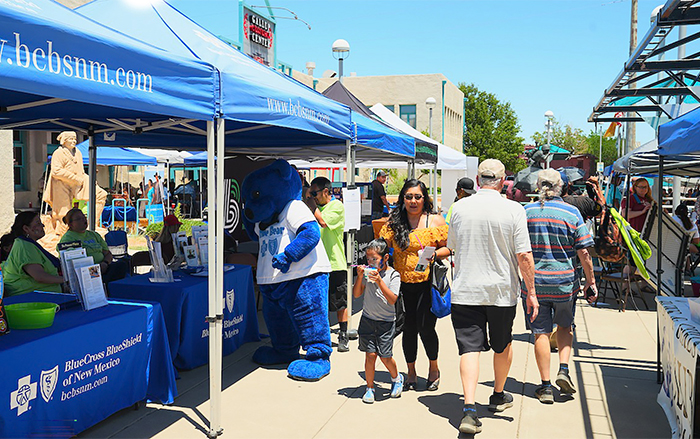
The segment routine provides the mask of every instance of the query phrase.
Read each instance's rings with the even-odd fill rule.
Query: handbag
[[[449,268],[443,264],[436,256],[434,261],[430,266],[431,296],[431,312],[438,318],[443,318],[451,313],[451,290],[450,285],[447,279],[447,275]],[[425,248],[416,234],[416,238],[423,249]],[[429,214],[426,219],[426,228],[428,225]]]
[[[443,318],[451,313],[451,289],[447,277],[449,269],[442,261],[436,259],[436,260],[431,266],[431,312],[438,318]]]

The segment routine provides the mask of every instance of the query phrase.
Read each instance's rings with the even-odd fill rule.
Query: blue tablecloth
[[[117,207],[109,206],[105,206],[102,212],[101,217],[101,222],[104,227],[110,227],[112,224],[112,211],[114,208],[114,221],[118,223],[121,221],[123,226],[124,216],[124,207],[120,205],[115,206]],[[127,205],[126,210],[126,220],[132,222],[137,221],[136,208]]]
[[[55,317],[53,327],[35,330],[13,330],[8,334],[0,337],[0,363],[2,367],[2,379],[0,383],[0,396],[6,401],[0,405],[0,437],[70,437],[86,429],[124,408],[146,399],[171,403],[177,394],[175,377],[161,310],[159,304],[132,304],[111,301],[108,306],[86,312],[79,306],[69,307],[65,304],[72,296],[49,293],[30,293],[7,298],[5,303],[44,301],[64,304]]]
[[[110,297],[125,300],[141,300],[160,303],[162,307],[174,364],[177,368],[186,370],[195,368],[208,363],[208,323],[204,320],[208,313],[208,302],[207,277],[198,277],[179,272],[174,272],[176,283],[150,283],[148,275],[133,276],[109,284]],[[224,308],[223,355],[228,355],[245,343],[259,340],[257,313],[254,296],[252,270],[250,266],[238,265],[224,274]]]

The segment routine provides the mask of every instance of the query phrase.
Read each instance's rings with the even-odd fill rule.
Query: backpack
[[[395,331],[394,335],[395,337],[401,334],[403,330],[403,328],[405,321],[405,307],[404,303],[403,294],[399,294],[397,300],[394,305],[395,307],[396,314],[395,327]]]
[[[616,223],[613,219],[610,209],[605,208],[602,217],[594,243],[594,247],[598,257],[604,261],[613,263],[620,262],[625,256],[625,249],[620,231]]]

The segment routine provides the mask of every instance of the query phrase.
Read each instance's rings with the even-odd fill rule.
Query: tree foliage
[[[616,138],[603,138],[602,147],[602,160],[605,164],[605,166],[611,165],[618,157]],[[594,131],[592,129],[586,138],[588,145],[587,153],[594,155],[598,158],[600,153],[600,135]]]
[[[598,158],[600,153],[600,139],[599,134],[592,130],[586,136],[582,129],[574,128],[567,124],[562,127],[556,120],[552,130],[551,139],[552,144],[570,151],[575,154],[590,154]],[[616,142],[615,138],[604,138],[602,147],[603,159],[606,166],[610,165],[618,158]],[[539,145],[547,144],[546,132],[544,131],[533,134],[532,139]]]
[[[509,102],[500,101],[494,94],[480,90],[473,84],[460,83],[459,87],[465,96],[465,117],[466,129],[463,142],[463,150],[465,154],[472,156],[478,156],[480,161],[490,158],[498,159],[505,165],[506,169],[516,172],[526,166],[524,161],[520,157],[523,151],[523,138],[519,137],[520,127],[517,117]]]
[[[552,128],[551,139],[551,144],[567,150],[575,154],[583,154],[588,148],[587,138],[582,129],[572,127],[567,124],[563,126],[557,121],[555,120]],[[545,130],[541,132],[537,132],[531,137],[536,144],[541,145],[547,144],[547,135]]]

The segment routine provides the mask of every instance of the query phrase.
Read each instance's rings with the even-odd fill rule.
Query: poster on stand
[[[664,411],[669,421],[673,438],[694,438],[695,397],[695,390],[698,361],[698,352],[700,345],[700,322],[693,321],[688,301],[700,299],[693,299],[670,297],[657,297],[657,314],[659,333],[659,342],[663,384],[656,400]]]

